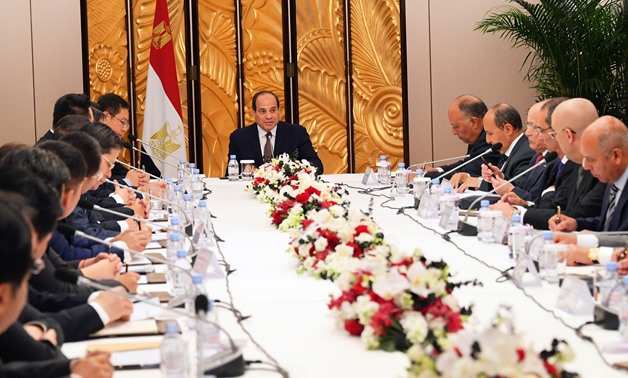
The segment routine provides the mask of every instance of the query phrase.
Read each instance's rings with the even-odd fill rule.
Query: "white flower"
[[[410,266],[407,272],[407,276],[410,283],[410,290],[416,294],[420,296],[426,297],[430,292],[427,287],[426,276],[426,269],[420,261],[417,261]]]
[[[359,320],[361,324],[365,325],[369,324],[370,320],[374,314],[378,311],[379,307],[377,303],[372,301],[368,295],[360,295],[356,300],[354,304],[354,308]]]
[[[352,287],[355,282],[355,277],[354,273],[350,271],[347,271],[342,273],[336,278],[334,282],[339,289],[343,291],[347,291]]]
[[[329,211],[333,216],[337,218],[342,217],[346,214],[345,208],[339,205],[334,205],[330,207],[329,206]]]
[[[373,328],[367,325],[361,335],[361,339],[364,344],[367,348],[368,349],[372,350],[374,349],[378,349],[380,344],[377,336],[375,336]]]
[[[410,286],[406,277],[402,276],[395,268],[385,275],[377,277],[373,284],[373,291],[378,295],[384,299],[388,300],[392,299],[398,295],[409,289]]]
[[[412,311],[407,311],[403,313],[400,319],[400,323],[405,331],[407,340],[414,344],[420,344],[424,342],[426,337],[428,333],[428,324],[424,317],[420,312]]]
[[[372,242],[374,238],[373,237],[371,234],[367,233],[361,233],[361,234],[354,238],[357,243],[368,243]]]
[[[343,243],[336,245],[335,251],[339,256],[346,257],[352,257],[354,249],[350,247]]]
[[[323,252],[326,248],[328,246],[328,242],[326,238],[322,237],[320,237],[315,241],[314,245],[317,252]]]

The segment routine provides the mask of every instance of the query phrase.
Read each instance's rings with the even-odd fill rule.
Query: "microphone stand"
[[[497,143],[489,148],[487,150],[471,159],[455,167],[449,171],[445,172],[437,177],[435,178],[440,180],[443,177],[449,174],[459,170],[463,167],[478,159],[487,154],[498,150],[501,149],[502,145],[501,143]]]
[[[470,212],[474,205],[483,199],[494,193],[506,185],[511,183],[516,180],[525,175],[539,166],[548,162],[554,159],[558,155],[551,155],[551,158],[548,159],[549,155],[542,159],[537,163],[510,179],[483,195],[477,198],[471,203],[466,212],[464,220],[459,221],[458,228],[458,233],[465,236],[477,236],[477,227],[473,226],[468,223],[468,219]]]
[[[462,159],[466,158],[470,156],[469,154],[465,154],[467,155],[462,155],[460,156],[447,158],[431,161],[420,163],[414,164],[407,167],[407,169],[411,169],[413,167],[424,165],[433,164],[447,161],[452,160]]]
[[[137,170],[141,171],[146,174],[152,178],[160,181],[164,181],[163,179],[141,169],[133,167],[132,165],[128,164],[117,159],[116,158],[116,162],[130,169]]]

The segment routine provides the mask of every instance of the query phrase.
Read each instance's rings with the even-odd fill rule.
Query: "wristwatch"
[[[599,255],[600,249],[598,248],[590,248],[587,254],[589,259],[594,263],[598,263],[599,259]]]

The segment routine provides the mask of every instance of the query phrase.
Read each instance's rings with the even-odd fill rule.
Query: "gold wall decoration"
[[[241,26],[242,30],[244,85],[245,122],[247,126],[254,122],[251,112],[251,100],[256,91],[269,90],[274,92],[280,99],[280,118],[284,120],[285,114],[284,107],[283,44],[282,21],[282,10],[281,1],[277,0],[272,1],[266,0],[241,0],[242,14]]]
[[[347,171],[347,157],[346,95],[343,6],[340,0],[301,0],[296,3],[297,27],[297,48],[299,75],[299,123],[307,128],[313,143],[324,165],[326,173],[342,173]]]
[[[216,177],[223,176],[226,170],[229,136],[237,127],[238,113],[237,98],[237,72],[236,41],[235,8],[233,0],[201,0],[198,5],[200,15],[199,26],[200,71],[201,75],[202,140],[203,158],[206,175]]]
[[[401,42],[399,19],[400,12],[399,1],[369,0],[351,0],[351,36],[353,65],[354,109],[355,166],[357,172],[361,172],[368,166],[374,166],[379,155],[384,153],[393,164],[403,160],[404,151],[403,136],[403,105],[402,101]]]

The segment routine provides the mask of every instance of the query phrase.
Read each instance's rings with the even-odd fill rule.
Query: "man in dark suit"
[[[269,91],[260,91],[254,95],[252,103],[252,113],[256,123],[246,127],[238,129],[230,134],[229,155],[236,155],[236,160],[254,160],[256,167],[270,161],[273,157],[286,153],[298,160],[306,159],[312,166],[316,167],[318,176],[323,173],[323,165],[312,145],[308,132],[303,126],[279,121],[279,101],[277,96]]]
[[[463,192],[469,188],[478,188],[483,191],[489,191],[493,189],[493,181],[498,179],[509,180],[528,168],[529,163],[535,152],[529,146],[529,142],[523,132],[522,122],[519,112],[510,105],[501,103],[494,106],[487,111],[483,121],[488,144],[502,143],[502,147],[500,151],[503,155],[497,166],[490,163],[488,166],[482,163],[482,178],[472,177],[466,179],[458,188],[458,192]],[[514,186],[521,186],[525,180],[525,176],[514,182]],[[495,186],[499,185],[496,180]]]
[[[486,136],[483,126],[483,118],[487,111],[485,103],[480,99],[471,95],[462,95],[455,99],[448,109],[448,117],[451,127],[451,132],[467,145],[467,154],[471,156],[486,151],[490,146],[486,141]],[[462,176],[480,176],[482,160],[477,159],[445,177],[451,181],[452,185],[456,186]],[[435,178],[439,176],[444,172],[448,172],[473,158],[468,157],[464,159],[448,165],[443,165],[437,168],[429,167],[424,167],[426,177]],[[485,160],[496,165],[501,155],[497,152],[492,152],[484,156]]]
[[[583,159],[583,167],[602,182],[608,184],[603,199],[601,210],[596,217],[588,217],[572,218],[565,216],[561,216],[554,225],[550,221],[550,230],[569,232],[577,230],[610,231],[628,231],[628,191],[626,185],[628,178],[628,129],[620,120],[611,116],[604,116],[595,121],[582,133],[581,148]]]
[[[534,206],[520,209],[524,223],[532,225],[536,229],[547,229],[549,221],[553,220],[559,205],[563,214],[575,217],[584,217],[598,214],[601,206],[603,195],[606,185],[601,183],[579,164],[583,159],[580,150],[580,137],[587,126],[598,118],[597,111],[590,101],[582,99],[572,99],[560,103],[551,114],[551,129],[546,132],[550,138],[545,138],[548,149],[564,156],[560,161],[564,164],[557,174],[553,188],[548,188],[539,200],[535,201]],[[522,203],[516,197],[505,195],[502,202],[492,206],[504,212],[505,216],[509,217],[513,210],[510,204],[528,206],[527,202]]]

